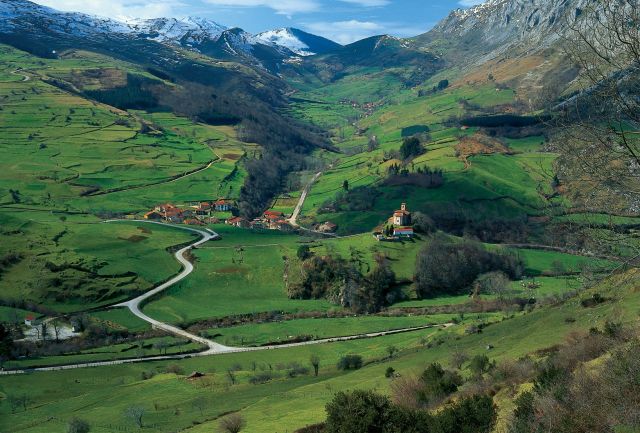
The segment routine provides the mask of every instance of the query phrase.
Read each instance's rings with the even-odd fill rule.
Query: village
[[[181,206],[168,203],[159,205],[143,215],[145,220],[195,226],[203,226],[209,224],[225,224],[245,229],[277,230],[287,232],[295,231],[298,227],[294,226],[283,212],[274,210],[266,210],[261,216],[251,220],[237,215],[238,211],[235,201],[227,199],[220,199],[213,201],[192,202]],[[414,230],[412,226],[411,213],[408,209],[406,203],[402,203],[400,209],[396,210],[384,225],[380,226],[372,233],[377,241],[396,241],[414,236]],[[329,220],[314,226],[311,231],[323,234],[334,234],[339,226]]]
[[[237,205],[233,200],[219,199],[215,201],[206,201],[190,203],[184,206],[179,206],[169,203],[159,205],[144,215],[144,219],[152,221],[163,221],[169,223],[182,224],[196,226],[202,226],[208,224],[228,224],[239,228],[264,229],[286,231],[293,231],[294,227],[288,222],[283,212],[271,210],[265,211],[261,217],[250,220],[237,215]]]

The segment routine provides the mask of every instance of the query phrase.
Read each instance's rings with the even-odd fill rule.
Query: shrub
[[[447,396],[457,391],[458,387],[463,383],[462,377],[458,373],[446,370],[445,371],[439,363],[433,363],[424,370],[421,376],[421,380],[423,384],[423,388],[420,393],[421,400],[427,402]]]
[[[269,372],[263,372],[249,378],[249,383],[255,385],[267,383],[273,379],[273,375]]]
[[[288,366],[289,370],[288,369],[287,375],[291,378],[293,378],[302,375],[308,375],[310,371],[308,367],[303,366],[296,362],[293,362]]]
[[[491,397],[487,396],[473,396],[463,399],[453,406],[446,408],[438,414],[438,421],[443,432],[460,433],[487,433],[491,432],[495,424],[497,417],[496,407],[493,402]]]
[[[177,364],[171,364],[167,366],[165,370],[166,373],[171,373],[177,375],[183,375],[184,373],[184,371],[182,367]]]
[[[495,424],[496,416],[496,409],[490,397],[482,396],[475,396],[462,399],[457,403],[433,415],[426,411],[402,407],[392,404],[388,398],[370,391],[357,390],[349,393],[339,392],[326,407],[327,417],[324,433],[489,433]]]
[[[598,293],[594,293],[591,298],[584,299],[581,301],[581,305],[586,308],[595,306],[603,303],[607,301],[607,298],[604,297]]]
[[[371,391],[356,390],[350,393],[339,392],[326,407],[327,416],[326,427],[326,433],[358,433],[383,432],[385,427],[389,421],[389,413],[391,409],[391,403],[387,397],[376,394]]]
[[[489,371],[492,365],[489,359],[486,355],[476,355],[470,360],[468,368],[475,376],[480,376],[485,373]]]
[[[90,433],[90,426],[88,422],[79,418],[73,417],[69,422],[67,428],[67,433]]]
[[[363,364],[363,360],[362,356],[353,354],[342,356],[338,362],[337,367],[340,370],[356,370],[361,368]]]
[[[389,366],[386,370],[385,373],[385,377],[387,378],[391,378],[395,376],[395,370],[393,367]]]
[[[239,413],[234,413],[222,418],[219,424],[220,430],[225,433],[239,433],[243,430],[246,425],[245,419]]]
[[[298,247],[297,252],[297,256],[300,260],[304,260],[308,259],[311,255],[310,248],[308,245],[302,245]]]

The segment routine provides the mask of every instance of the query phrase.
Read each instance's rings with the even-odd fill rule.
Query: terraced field
[[[238,196],[245,174],[241,164],[247,151],[255,150],[258,146],[239,142],[232,127],[202,125],[169,113],[119,110],[92,100],[83,93],[123,84],[121,77],[131,73],[150,80],[159,80],[140,67],[93,53],[73,51],[56,60],[38,58],[2,44],[0,48],[0,124],[4,133],[0,136],[0,150],[3,156],[3,169],[0,175],[0,255],[15,253],[20,257],[19,263],[5,270],[0,298],[7,304],[19,299],[62,311],[83,309],[116,301],[146,289],[176,272],[177,266],[163,250],[191,238],[181,233],[154,228],[152,236],[131,227],[117,227],[100,224],[100,220],[115,215],[140,214],[163,202],[185,202]]]

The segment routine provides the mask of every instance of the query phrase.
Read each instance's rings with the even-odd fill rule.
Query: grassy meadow
[[[13,415],[8,404],[0,404],[0,428],[11,426],[25,432],[43,432],[62,428],[67,419],[79,412],[92,423],[93,431],[102,432],[133,429],[132,423],[121,415],[130,405],[142,405],[145,409],[145,430],[157,432],[180,429],[192,432],[217,431],[217,418],[231,411],[240,411],[248,421],[248,430],[254,432],[289,432],[324,418],[324,405],[337,391],[356,388],[375,389],[379,392],[389,392],[390,380],[384,377],[384,371],[389,365],[405,376],[416,373],[429,363],[436,361],[448,366],[452,351],[464,351],[470,354],[487,354],[491,360],[514,359],[529,354],[535,357],[541,356],[538,351],[562,342],[572,332],[599,326],[614,315],[626,323],[633,323],[640,305],[640,297],[634,287],[636,275],[632,272],[618,276],[594,290],[608,297],[615,294],[609,301],[592,308],[581,307],[579,297],[561,305],[540,307],[529,313],[500,321],[485,328],[481,334],[465,335],[464,326],[454,326],[445,331],[435,329],[380,338],[297,348],[189,359],[177,362],[179,369],[187,374],[195,369],[207,375],[199,381],[189,381],[179,374],[163,372],[173,363],[161,362],[46,373],[0,378],[0,391],[6,394],[27,393],[31,399],[26,411],[18,408]],[[321,357],[320,376],[304,375],[291,378],[286,374],[292,362],[307,365],[311,353]],[[368,363],[361,371],[339,372],[333,367],[339,356],[346,353],[360,353]],[[272,379],[263,384],[252,385],[248,379],[262,372],[270,372]],[[401,351],[389,360],[386,347],[395,345]],[[234,371],[235,384],[231,384],[227,369]],[[157,375],[145,380],[140,377],[153,372]],[[494,348],[487,352],[486,345]]]

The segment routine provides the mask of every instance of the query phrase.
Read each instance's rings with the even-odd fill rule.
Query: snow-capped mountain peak
[[[282,46],[287,48],[296,54],[303,56],[317,54],[311,50],[309,46],[296,37],[290,28],[282,28],[263,32],[256,35],[256,38],[263,43],[268,44]]]
[[[215,22],[207,19],[195,17],[188,17],[183,19],[169,18],[159,18],[143,20],[126,18],[125,22],[134,32],[139,33],[160,42],[179,43],[190,45],[200,43],[207,39],[214,40],[218,38],[226,29],[226,27]]]
[[[286,48],[300,56],[307,56],[316,54],[320,54],[340,48],[340,45],[325,38],[310,34],[298,29],[292,28],[282,28],[263,32],[256,35],[256,38],[264,44],[270,44]]]
[[[144,39],[154,41],[166,45],[181,47],[218,58],[239,58],[243,61],[260,65],[271,70],[277,70],[282,62],[292,58],[327,52],[341,47],[327,39],[292,28],[274,30],[255,35],[238,28],[229,28],[207,18],[197,17],[140,19],[129,17],[120,17],[113,19],[78,13],[63,12],[36,4],[28,0],[0,0],[0,35],[21,32],[45,33],[52,36],[77,37],[107,45],[117,40],[117,44]]]

